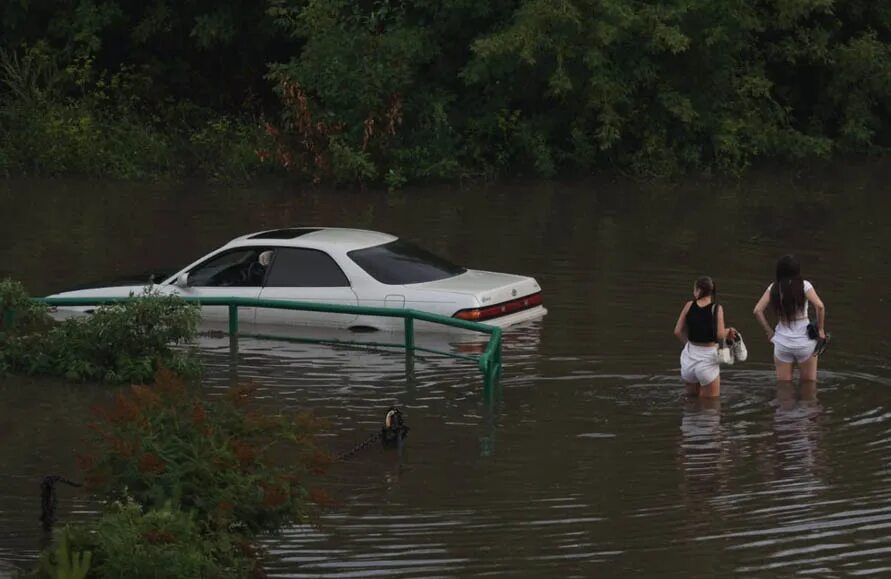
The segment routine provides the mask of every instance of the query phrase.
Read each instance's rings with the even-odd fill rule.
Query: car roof
[[[325,227],[291,227],[250,233],[232,240],[229,244],[242,245],[272,244],[280,246],[294,246],[298,247],[315,246],[336,247],[343,251],[350,251],[375,246],[394,241],[399,238],[390,234],[367,230],[347,228]]]

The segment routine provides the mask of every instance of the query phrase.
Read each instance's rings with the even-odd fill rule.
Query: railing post
[[[498,328],[492,337],[496,340],[496,345],[494,349],[494,359],[496,367],[495,369],[496,373],[496,381],[499,379],[502,367],[501,358],[502,351],[501,330]]]
[[[493,394],[501,373],[501,331],[497,327],[490,337],[490,341],[494,341],[494,346],[490,354],[484,354],[481,358],[480,365],[484,375],[484,396],[491,402],[493,398]]]
[[[405,363],[406,379],[409,384],[414,383],[414,351],[415,347],[414,332],[414,318],[406,314],[404,318],[405,344]]]
[[[491,358],[484,373],[484,382],[483,399],[487,406],[491,407],[494,402],[495,381],[494,374],[492,371],[493,364]]]
[[[491,386],[490,381],[490,373],[491,359],[488,353],[483,353],[479,359],[479,367],[483,375],[484,383],[484,393],[488,394]]]
[[[237,336],[239,329],[238,306],[234,304],[230,304],[228,307],[229,311],[229,332],[230,336]]]
[[[413,355],[415,347],[414,324],[414,320],[409,314],[404,318],[405,336],[405,347],[407,355]]]

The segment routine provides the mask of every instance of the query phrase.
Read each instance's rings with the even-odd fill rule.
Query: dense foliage
[[[0,320],[5,321],[0,328],[0,371],[61,376],[73,381],[140,382],[149,381],[161,366],[170,368],[182,375],[195,375],[198,371],[197,361],[191,352],[174,347],[192,340],[196,334],[199,315],[198,308],[176,297],[147,293],[127,302],[98,308],[91,316],[70,319],[55,324],[44,307],[32,301],[20,283],[4,279],[0,283]]]
[[[121,578],[193,577],[197,578],[210,577],[224,579],[256,576],[257,562],[251,554],[250,547],[237,541],[235,537],[229,534],[209,535],[203,534],[193,516],[169,506],[147,511],[131,501],[111,503],[107,510],[92,524],[61,528],[56,534],[54,545],[41,555],[37,568],[31,573],[31,577],[46,577],[55,579]]]
[[[90,577],[248,577],[262,574],[261,553],[252,541],[261,533],[277,531],[290,524],[307,520],[325,494],[310,490],[314,476],[320,473],[331,459],[314,442],[318,425],[309,415],[269,416],[252,409],[250,387],[235,387],[225,397],[210,402],[169,371],[160,371],[152,386],[133,386],[128,393],[120,394],[110,407],[97,411],[93,450],[82,458],[88,487],[111,506],[92,525],[61,529],[56,536],[56,544],[45,553],[41,562],[42,574],[56,577],[60,564],[90,555]]]
[[[177,507],[194,513],[203,526],[213,530],[234,529],[247,536],[279,528],[285,523],[301,519],[310,502],[304,484],[314,469],[322,469],[329,459],[313,442],[314,423],[309,416],[268,416],[245,408],[251,397],[250,387],[234,388],[225,400],[212,403],[203,402],[190,393],[185,383],[165,370],[151,387],[134,386],[128,396],[121,395],[93,426],[100,449],[96,454],[85,458],[88,484],[102,494],[115,499],[131,498],[145,508],[159,508],[172,500]]]
[[[544,176],[614,167],[646,175],[668,175],[687,170],[737,172],[758,159],[793,159],[882,151],[891,143],[891,4],[866,0],[661,0],[643,3],[624,0],[425,0],[411,3],[398,0],[224,0],[216,3],[118,0],[39,0],[4,4],[0,37],[0,170],[137,176],[161,172],[201,172],[225,178],[250,175],[275,167],[315,180],[383,182],[395,187],[407,181],[487,174],[529,174]]]

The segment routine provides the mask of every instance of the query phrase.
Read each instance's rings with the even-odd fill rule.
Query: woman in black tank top
[[[717,306],[713,305],[711,297],[707,297],[708,303],[704,306],[700,306],[697,299],[690,302],[685,318],[688,341],[700,345],[708,345],[717,343],[715,318]]]
[[[681,374],[687,389],[687,394],[692,396],[715,397],[720,396],[720,373],[716,353],[717,344],[719,340],[735,337],[736,329],[725,327],[723,307],[715,303],[716,289],[714,281],[709,277],[701,277],[695,283],[693,289],[693,300],[686,303],[682,309],[675,327],[674,334],[685,346],[681,356]]]

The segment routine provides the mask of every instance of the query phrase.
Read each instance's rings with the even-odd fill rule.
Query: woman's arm
[[[810,303],[814,306],[816,312],[819,335],[820,339],[825,339],[825,318],[826,310],[825,306],[813,287],[811,290],[806,293],[806,297]]]
[[[688,301],[682,309],[678,319],[674,330],[674,334],[683,344],[687,344],[686,320],[686,316],[691,306],[692,302]]]
[[[764,330],[769,340],[772,339],[774,332],[767,321],[764,313],[770,301],[770,294],[769,290],[766,290],[754,308],[753,313],[761,326]]]
[[[724,314],[723,306],[719,305],[717,307],[717,326],[716,330],[717,332],[716,339],[720,341],[722,340],[726,340],[728,336],[729,330],[725,325]]]

